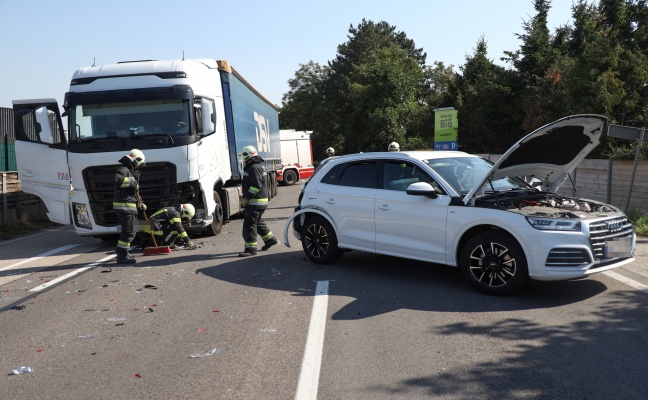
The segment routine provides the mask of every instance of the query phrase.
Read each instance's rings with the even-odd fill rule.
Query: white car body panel
[[[529,278],[546,281],[576,279],[634,262],[636,238],[633,227],[625,215],[616,207],[591,200],[558,196],[554,193],[578,164],[606,136],[607,118],[595,115],[578,115],[564,118],[535,131],[516,143],[489,171],[479,157],[461,152],[435,151],[385,153],[362,153],[330,158],[302,189],[300,206],[287,222],[284,231],[284,243],[289,247],[288,230],[298,228],[313,213],[325,216],[335,231],[340,249],[358,249],[393,256],[457,266],[463,245],[481,232],[499,232],[493,235],[517,242],[526,261]],[[344,175],[344,164],[378,162],[380,176],[385,179],[376,190],[320,181],[338,166],[338,174]],[[388,167],[401,162],[420,167],[438,186],[435,193],[430,185],[425,191],[409,194],[401,188],[387,187]],[[458,160],[473,166],[472,175],[455,176],[455,182],[447,181],[444,169]],[[534,148],[555,148],[563,136],[571,141],[547,156],[548,163],[540,162],[543,154],[533,154]],[[518,176],[530,176],[541,180],[545,191],[536,190],[519,180]],[[558,223],[549,230],[544,223]],[[302,241],[302,232],[295,231],[295,236]],[[481,170],[486,176],[477,175]]]

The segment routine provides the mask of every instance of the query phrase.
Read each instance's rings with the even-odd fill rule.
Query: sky
[[[338,45],[348,42],[349,26],[357,27],[362,21],[385,22],[402,32],[427,54],[427,66],[439,61],[458,69],[472,53],[482,34],[487,42],[489,59],[506,67],[500,60],[504,51],[517,51],[521,43],[515,35],[523,33],[523,23],[534,17],[533,0],[329,0],[325,1],[291,0],[180,0],[112,0],[108,1],[48,0],[0,0],[0,35],[2,48],[0,62],[0,107],[11,107],[14,99],[54,98],[61,105],[73,73],[77,68],[133,60],[154,59],[209,58],[229,61],[254,87],[273,103],[280,105],[283,94],[289,90],[288,81],[302,65],[312,61],[324,65],[335,58]],[[550,30],[572,22],[571,13],[572,0],[554,0],[547,19]]]

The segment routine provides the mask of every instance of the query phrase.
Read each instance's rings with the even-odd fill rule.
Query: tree
[[[461,150],[474,153],[500,153],[508,149],[522,134],[520,128],[522,117],[518,92],[514,89],[515,79],[515,74],[495,64],[487,58],[487,44],[483,36],[478,41],[473,55],[466,58],[466,63],[460,68],[463,74],[457,77],[451,91],[456,100],[459,122],[458,139]]]
[[[412,120],[411,115],[415,114],[424,102],[428,86],[425,63],[426,53],[415,47],[414,42],[385,22],[374,23],[363,19],[357,28],[350,26],[348,41],[338,46],[338,52],[334,60],[330,61],[327,68],[319,68],[313,64],[302,66],[294,79],[290,81],[291,90],[284,98],[282,109],[282,123],[291,124],[296,128],[307,125],[314,131],[313,142],[315,154],[323,154],[326,147],[333,146],[337,154],[377,150],[384,151],[390,141],[405,141]]]

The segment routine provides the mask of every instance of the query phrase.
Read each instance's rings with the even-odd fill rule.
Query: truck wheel
[[[273,180],[272,178],[273,184],[273,196],[275,196],[276,197],[278,193],[278,186],[277,175],[275,174],[273,174]]]
[[[270,174],[268,177],[268,196],[269,200],[275,197],[274,186],[275,183],[274,182],[273,175]]]
[[[343,253],[338,247],[336,234],[332,226],[327,220],[320,216],[314,216],[307,219],[304,225],[302,233],[302,247],[308,258],[313,262],[319,264],[331,264],[339,260]]]
[[[476,289],[484,293],[494,295],[504,295],[513,293],[521,289],[529,280],[528,269],[525,254],[517,242],[509,236],[496,232],[486,232],[478,235],[469,240],[461,251],[459,263],[459,267],[462,274]]]
[[[216,204],[215,210],[213,214],[213,221],[206,229],[206,234],[210,236],[215,236],[219,234],[222,230],[223,225],[224,221],[224,215],[221,198],[218,192],[214,191],[214,200]]]
[[[290,186],[295,184],[297,182],[298,178],[296,172],[293,170],[288,170],[284,172],[283,180],[286,186]]]

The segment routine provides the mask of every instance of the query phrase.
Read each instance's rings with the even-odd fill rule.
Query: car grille
[[[115,172],[119,165],[102,166],[86,168],[83,172],[83,177],[89,199],[91,212],[97,225],[108,227],[116,226],[118,221],[117,215],[113,211],[112,204],[113,200],[114,180]],[[173,204],[174,197],[177,196],[176,179],[176,169],[173,163],[147,163],[142,170],[140,181],[140,194],[149,209],[153,212],[161,207]]]
[[[549,267],[576,267],[588,264],[592,262],[588,252],[584,249],[580,248],[556,248],[551,250],[546,261],[545,265]]]
[[[590,242],[595,259],[602,259],[604,255],[604,246],[607,239],[629,236],[633,235],[633,227],[629,220],[625,217],[614,218],[589,224],[590,232]]]

